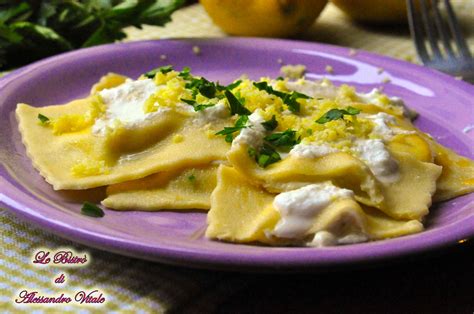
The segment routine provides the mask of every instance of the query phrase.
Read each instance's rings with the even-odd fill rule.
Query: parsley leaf
[[[270,94],[283,98],[285,97],[287,93],[282,92],[274,90],[267,82],[264,81],[260,82],[255,82],[252,84],[260,90],[263,90]]]
[[[223,91],[228,90],[230,91],[239,86],[242,81],[243,80],[238,80],[226,86],[218,84],[220,83],[218,81],[216,85],[218,91]]]
[[[272,147],[266,144],[264,144],[260,150],[258,156],[256,156],[256,160],[258,164],[260,167],[265,168],[271,164],[272,164],[281,160],[281,158],[278,152]]]
[[[256,150],[255,149],[255,148],[250,146],[248,149],[248,154],[251,158],[255,158],[257,154]]]
[[[234,82],[226,86],[225,85],[225,89],[230,90],[232,90],[239,86],[241,84],[242,80],[238,80]]]
[[[41,114],[37,114],[39,115],[37,116],[40,121],[41,124],[47,124],[51,121],[50,120],[47,116]]]
[[[191,79],[190,68],[188,67],[184,67],[183,70],[177,75],[179,76],[186,80]]]
[[[171,20],[171,13],[184,4],[185,0],[103,0],[99,1],[85,0],[69,0],[65,1],[49,0],[22,0],[2,0],[0,4],[0,71],[21,66],[39,59],[63,52],[84,47],[113,42],[125,38],[127,34],[122,30],[130,25],[139,28],[144,24],[162,26]]]
[[[180,98],[181,101],[185,102],[185,103],[194,107],[196,105],[196,101],[192,99],[188,99]]]
[[[196,178],[194,174],[192,174],[188,176],[187,179],[192,183],[194,183],[196,180]]]
[[[193,95],[195,97],[199,91],[202,95],[208,98],[214,98],[216,94],[217,88],[215,84],[202,77],[200,78],[191,78],[190,82],[186,83],[185,88],[193,90]]]
[[[194,106],[194,110],[197,111],[201,111],[207,108],[214,106],[214,104],[201,104]]]
[[[84,202],[82,207],[81,209],[81,213],[84,215],[92,217],[102,217],[105,215],[102,209],[100,208],[96,205],[89,202]]]
[[[278,125],[278,123],[275,117],[275,115],[273,115],[271,119],[271,120],[266,121],[262,123],[261,123],[264,128],[268,131],[273,131]]]
[[[152,79],[155,77],[158,72],[165,74],[169,72],[173,71],[173,67],[170,65],[166,65],[168,66],[164,66],[157,68],[156,68],[145,73],[144,74],[145,77]]]
[[[360,113],[361,111],[361,110],[350,106],[346,108],[347,111],[349,115],[356,115]]]
[[[288,95],[283,98],[283,102],[287,105],[289,110],[292,112],[299,112],[300,110],[300,105],[293,96],[294,95]]]
[[[224,129],[214,134],[219,135],[225,135],[225,138],[226,142],[232,142],[233,138],[233,133],[234,133],[241,130],[241,129],[245,128],[249,118],[248,117],[247,115],[243,115],[239,117],[239,118],[236,122],[234,126],[235,127],[224,127]]]
[[[269,86],[267,82],[263,81],[261,82],[255,82],[252,84],[260,90],[263,90],[270,94],[280,97],[282,99],[283,103],[287,105],[290,111],[295,112],[299,112],[300,110],[300,105],[297,101],[297,99],[301,98],[306,99],[310,99],[311,97],[301,93],[294,91],[291,93],[287,93],[274,90],[271,86]]]
[[[360,113],[362,111],[358,109],[350,106],[345,109],[332,109],[328,111],[316,121],[316,122],[320,124],[324,124],[330,121],[341,119],[344,119],[344,115],[356,115]]]
[[[181,98],[180,100],[184,102],[189,105],[193,106],[194,110],[197,111],[201,111],[207,108],[214,106],[214,104],[197,104],[197,102],[195,100],[191,99],[187,99]]]
[[[224,92],[230,106],[231,111],[231,115],[237,114],[240,115],[248,115],[252,113],[246,108],[243,105],[235,96],[233,93],[228,90]]]
[[[296,131],[289,129],[288,130],[271,134],[265,137],[264,140],[271,144],[272,146],[277,147],[281,147],[290,148],[299,143],[299,138],[296,138]]]
[[[214,98],[216,93],[216,87],[214,83],[210,82],[203,78],[202,77],[202,82],[203,82],[199,87],[198,89],[200,93],[204,96],[208,98]]]

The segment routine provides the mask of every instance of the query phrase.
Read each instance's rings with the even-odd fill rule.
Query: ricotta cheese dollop
[[[391,115],[384,112],[380,112],[374,115],[370,115],[364,116],[369,119],[374,123],[374,127],[372,133],[381,137],[386,141],[391,140],[395,135],[400,134],[414,134],[417,132],[413,131],[404,130],[397,126],[397,122],[394,116]]]
[[[384,96],[379,89],[375,88],[370,91],[371,92],[365,93],[356,93],[357,97],[359,101],[368,104],[372,104],[383,107],[383,103],[381,101],[381,96]],[[417,117],[417,112],[407,107],[402,99],[398,97],[389,97],[390,103],[394,106],[402,108],[404,116],[412,120]]]
[[[314,98],[329,98],[331,99],[337,97],[337,87],[331,85],[323,84],[320,82],[314,82],[306,80],[300,80],[296,81],[290,81],[286,82],[286,86],[289,90],[299,92]]]
[[[295,145],[289,154],[292,156],[303,158],[316,158],[325,156],[334,153],[338,152],[338,150],[326,144],[316,145],[318,144],[300,144],[302,143]]]
[[[93,133],[104,134],[107,127],[112,127],[117,119],[119,121],[126,126],[133,126],[145,121],[150,114],[145,113],[143,109],[144,104],[147,99],[156,92],[157,88],[156,84],[150,79],[145,79],[141,80],[130,80],[114,88],[109,89],[105,89],[99,92],[101,98],[106,107],[105,115],[101,118],[97,119],[92,129]]]
[[[391,183],[397,181],[399,178],[398,164],[396,160],[392,158],[388,150],[386,149],[383,141],[379,139],[369,139],[367,140],[357,140],[355,143],[355,151],[359,156],[363,162],[365,162],[376,178],[383,183]]]
[[[312,241],[307,245],[315,247],[323,247],[339,245],[359,243],[368,241],[369,237],[367,235],[358,233],[352,233],[344,236],[338,237],[333,233],[328,231],[323,230],[316,232],[314,237]]]
[[[206,108],[203,110],[199,111],[196,119],[195,120],[199,123],[207,123],[226,118],[230,116],[230,111],[228,107],[223,101],[219,101],[216,105]]]
[[[273,204],[274,208],[279,211],[281,218],[273,230],[272,234],[278,237],[290,239],[301,239],[305,237],[312,226],[315,218],[319,213],[333,202],[339,199],[346,198],[353,198],[354,194],[351,190],[344,189],[336,187],[331,183],[327,182],[325,183],[311,184],[295,190],[281,193],[275,197]]]
[[[236,137],[232,143],[232,146],[241,144],[245,144],[255,148],[260,147],[263,143],[263,139],[266,135],[266,131],[262,124],[265,120],[260,114],[259,110],[257,110],[251,114],[247,123],[246,127],[241,130],[239,135]]]

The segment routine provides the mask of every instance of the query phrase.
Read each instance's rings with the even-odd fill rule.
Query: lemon
[[[327,0],[247,0],[243,1],[227,0],[199,0],[209,15],[218,26],[228,34],[244,36],[285,37],[293,35],[303,31],[313,24],[314,21],[326,5]]]
[[[405,0],[386,0],[382,1],[378,0],[331,0],[336,6],[356,21],[375,23],[394,23],[405,22],[407,19],[407,8]]]

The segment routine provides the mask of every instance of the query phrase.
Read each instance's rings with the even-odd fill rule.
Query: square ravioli
[[[348,85],[335,86],[327,80],[318,81],[262,78],[258,81],[242,78],[225,85],[192,75],[188,67],[176,72],[170,65],[146,72],[136,80],[112,73],[105,75],[92,89],[90,96],[62,105],[38,107],[18,103],[16,113],[20,132],[29,157],[42,176],[57,190],[83,190],[105,186],[107,196],[101,203],[110,209],[151,211],[166,210],[193,210],[208,211],[206,236],[210,239],[241,243],[262,243],[270,245],[294,245],[320,247],[355,243],[402,236],[422,231],[425,218],[433,201],[445,200],[474,191],[474,162],[442,146],[413,125],[414,112],[406,107],[401,99],[388,96],[375,89],[368,93],[360,93]]]

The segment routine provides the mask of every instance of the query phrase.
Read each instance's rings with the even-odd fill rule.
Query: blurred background
[[[180,37],[259,36],[297,39],[351,47],[355,49],[362,49],[417,63],[416,54],[407,23],[406,0],[287,0],[202,0],[198,1],[180,0],[103,0],[99,1],[87,0],[37,0],[19,1],[0,1],[0,70],[9,70],[47,56],[74,49],[117,41],[128,41]],[[462,30],[470,47],[474,48],[474,0],[452,0],[451,2],[460,21]]]

